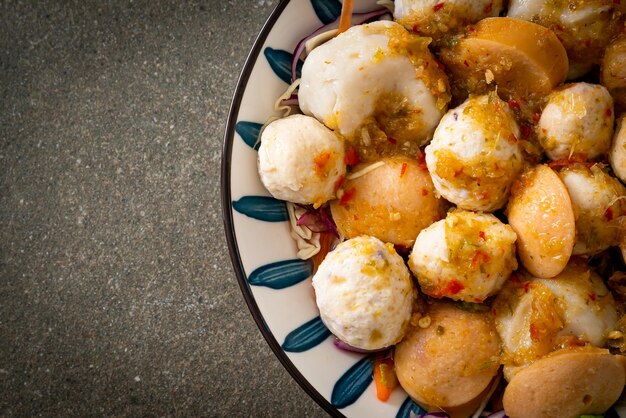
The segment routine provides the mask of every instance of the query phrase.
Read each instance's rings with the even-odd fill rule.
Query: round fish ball
[[[598,347],[604,346],[608,332],[614,328],[617,320],[617,313],[614,299],[601,278],[595,273],[581,260],[572,260],[562,273],[551,279],[538,279],[526,277],[510,279],[495,300],[492,309],[495,315],[496,326],[502,342],[504,356],[505,374],[509,379],[522,367],[555,350],[561,348],[588,344]]]
[[[567,188],[573,205],[576,229],[576,242],[573,249],[573,255],[594,255],[610,247],[618,244],[620,230],[622,226],[622,218],[626,212],[626,189],[620,181],[605,172],[602,165],[596,164],[589,166],[582,164],[573,164],[561,170],[559,174]]]
[[[609,161],[614,173],[622,182],[626,183],[626,129],[624,129],[624,120],[626,119],[626,115],[622,115],[619,119],[612,143],[609,153]]]
[[[548,97],[546,105],[542,113],[537,126],[537,135],[540,143],[550,159],[555,160],[570,158],[573,154],[579,154],[589,159],[593,159],[599,156],[607,154],[610,147],[614,121],[613,108],[613,100],[607,89],[603,86],[581,82],[569,85],[564,88],[553,91]]]
[[[354,27],[314,49],[307,58],[303,66],[298,96],[301,109],[305,114],[312,115],[332,129],[336,130],[357,146],[363,161],[377,160],[380,156],[401,153],[414,156],[419,147],[430,141],[433,132],[445,111],[450,97],[447,78],[428,49],[429,39],[410,34],[399,24],[387,21],[380,21]]]
[[[515,246],[516,234],[510,226],[504,224],[491,214],[483,214],[458,210],[448,214],[445,220],[438,221],[421,232],[416,239],[408,264],[418,281],[423,292],[435,298],[445,297],[468,302],[481,302],[498,291],[517,265],[515,254]]]
[[[413,297],[413,287],[409,272],[403,260],[395,251],[392,244],[386,244],[373,237],[362,236],[342,242],[327,255],[320,265],[312,280],[315,291],[317,305],[323,322],[334,335],[351,346],[362,349],[373,350],[390,346],[398,342],[403,338],[411,316]]]
[[[522,169],[522,155],[518,139],[519,129],[508,104],[493,94],[469,98],[461,105],[446,114],[436,129],[433,140],[426,148],[426,161],[436,189],[446,199],[464,209],[479,211],[493,211],[502,207],[508,198],[511,185]]]
[[[343,138],[310,116],[293,115],[275,121],[266,126],[261,135],[261,144],[258,151],[258,169],[262,183],[274,198],[302,204],[311,204],[318,207],[335,197],[337,185],[346,173],[345,155]]]
[[[503,7],[502,0],[448,0],[444,2],[437,0],[396,0],[394,4],[394,19],[408,29],[426,36],[438,37],[447,33],[453,33],[472,23],[488,17],[498,16]]]

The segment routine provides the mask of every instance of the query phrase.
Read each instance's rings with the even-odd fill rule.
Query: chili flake
[[[345,190],[340,199],[339,204],[340,206],[344,206],[353,198],[356,191],[355,187],[352,187],[351,189]]]

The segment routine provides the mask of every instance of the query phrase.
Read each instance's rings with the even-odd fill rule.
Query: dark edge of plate
[[[230,180],[232,147],[234,139],[235,127],[244,91],[255,63],[260,53],[262,47],[273,26],[290,0],[281,0],[272,12],[264,24],[249,53],[239,77],[231,103],[222,148],[221,185],[221,194],[222,214],[231,261],[241,290],[247,305],[260,331],[276,356],[285,368],[310,397],[314,400],[327,412],[334,417],[346,418],[323,397],[306,379],[289,359],[267,326],[250,289],[241,260],[234,229],[231,201]]]

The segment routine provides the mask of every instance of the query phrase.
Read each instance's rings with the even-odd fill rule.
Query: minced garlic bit
[[[487,84],[490,84],[494,79],[495,78],[493,72],[489,69],[488,68],[485,72],[485,77]]]
[[[437,86],[439,92],[442,93],[446,91],[447,90],[445,81],[442,79],[438,79]]]
[[[419,313],[415,313],[411,316],[410,323],[413,326],[418,326],[419,320],[421,319],[422,315]]]
[[[382,161],[378,161],[378,162],[371,164],[356,172],[350,174],[346,176],[347,181],[348,180],[353,180],[362,176],[386,164]]]
[[[290,235],[295,240],[297,248],[298,248],[297,257],[304,260],[311,258],[319,252],[321,248],[320,241],[320,234],[313,232],[308,228],[297,225],[297,221],[307,210],[290,202],[286,204],[290,222]]]
[[[401,214],[398,212],[391,212],[389,215],[389,219],[392,221],[399,221],[401,218]]]
[[[623,336],[624,336],[622,332],[617,330],[613,330],[608,334],[607,338],[613,340],[617,340],[623,338]]]
[[[431,323],[431,319],[430,316],[427,315],[419,319],[418,323],[419,327],[424,329],[429,327]]]

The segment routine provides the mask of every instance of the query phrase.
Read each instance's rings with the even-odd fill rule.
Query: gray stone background
[[[229,103],[241,68],[254,39],[277,0],[183,2],[178,1],[0,1],[0,416],[326,416],[281,366],[261,336],[242,298],[227,253],[220,206],[220,168],[222,140]]]

